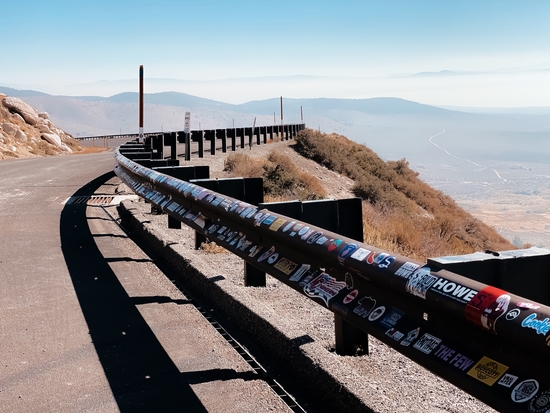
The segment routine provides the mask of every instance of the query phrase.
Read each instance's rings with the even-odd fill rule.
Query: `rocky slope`
[[[81,144],[69,134],[53,125],[45,111],[40,113],[19,98],[9,97],[4,94],[0,94],[0,160],[4,159],[21,158],[63,154],[69,154],[81,149]]]

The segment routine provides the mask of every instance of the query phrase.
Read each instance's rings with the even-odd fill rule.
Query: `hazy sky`
[[[459,0],[396,0],[325,2],[305,0],[252,1],[88,0],[31,0],[24,2],[7,1],[2,3],[2,56],[0,60],[0,86],[46,85],[49,93],[80,94],[81,89],[66,85],[137,78],[139,65],[144,64],[146,77],[182,79],[200,81],[234,78],[300,75],[371,78],[383,75],[442,71],[491,71],[505,68],[538,67],[550,70],[550,2],[546,0]],[[386,80],[376,89],[365,88],[344,94],[336,85],[325,82],[309,90],[310,97],[371,97],[375,95],[403,97],[425,103],[512,106],[550,106],[550,71],[502,75],[500,80],[478,76],[471,82],[453,75],[442,83],[417,83],[413,80],[396,84]],[[256,86],[251,96],[270,98],[279,95],[269,87]],[[192,93],[216,99],[212,85],[204,84],[205,93]],[[243,89],[241,100],[248,96]]]

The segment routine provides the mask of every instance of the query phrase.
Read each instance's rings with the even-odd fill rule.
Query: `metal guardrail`
[[[120,150],[115,150],[115,173],[139,196],[256,267],[334,312],[337,325],[349,332],[365,332],[377,338],[396,350],[499,411],[539,413],[550,411],[550,307],[444,270],[433,270],[423,263],[367,245],[315,226],[270,211],[149,169],[125,157]]]
[[[259,138],[260,133],[265,136],[270,134],[272,138],[274,134],[288,133],[290,128],[303,124],[285,124],[283,125],[255,126],[255,128],[247,127],[209,129],[191,130],[189,133],[194,136],[201,134],[209,139],[214,136],[220,139],[221,135],[229,137],[236,134],[240,137],[250,136],[253,134]],[[91,136],[78,136],[74,139],[81,140],[112,139],[118,139],[122,138],[129,139],[134,139],[139,137],[139,133],[130,133],[128,134],[118,134]],[[176,133],[180,135],[184,135],[183,131],[177,132],[148,132],[143,134],[144,137],[150,137],[162,135],[169,135],[172,133]]]

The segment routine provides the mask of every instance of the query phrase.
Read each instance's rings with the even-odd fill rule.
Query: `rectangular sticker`
[[[490,386],[491,386],[507,371],[509,367],[497,362],[496,361],[484,356],[473,368],[469,370],[467,374],[472,377]]]

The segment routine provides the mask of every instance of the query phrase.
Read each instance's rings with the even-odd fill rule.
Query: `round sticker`
[[[368,317],[368,320],[372,322],[377,320],[383,315],[385,311],[385,307],[384,306],[380,306],[371,311],[371,312]]]
[[[278,259],[279,255],[278,253],[275,253],[271,255],[268,259],[268,261],[267,259],[268,264],[272,264]]]
[[[529,411],[535,413],[546,413],[550,412],[550,390],[546,390],[533,399],[531,401],[529,407]]]
[[[513,320],[519,316],[521,312],[519,309],[514,309],[510,311],[506,314],[506,320],[510,321]]]

